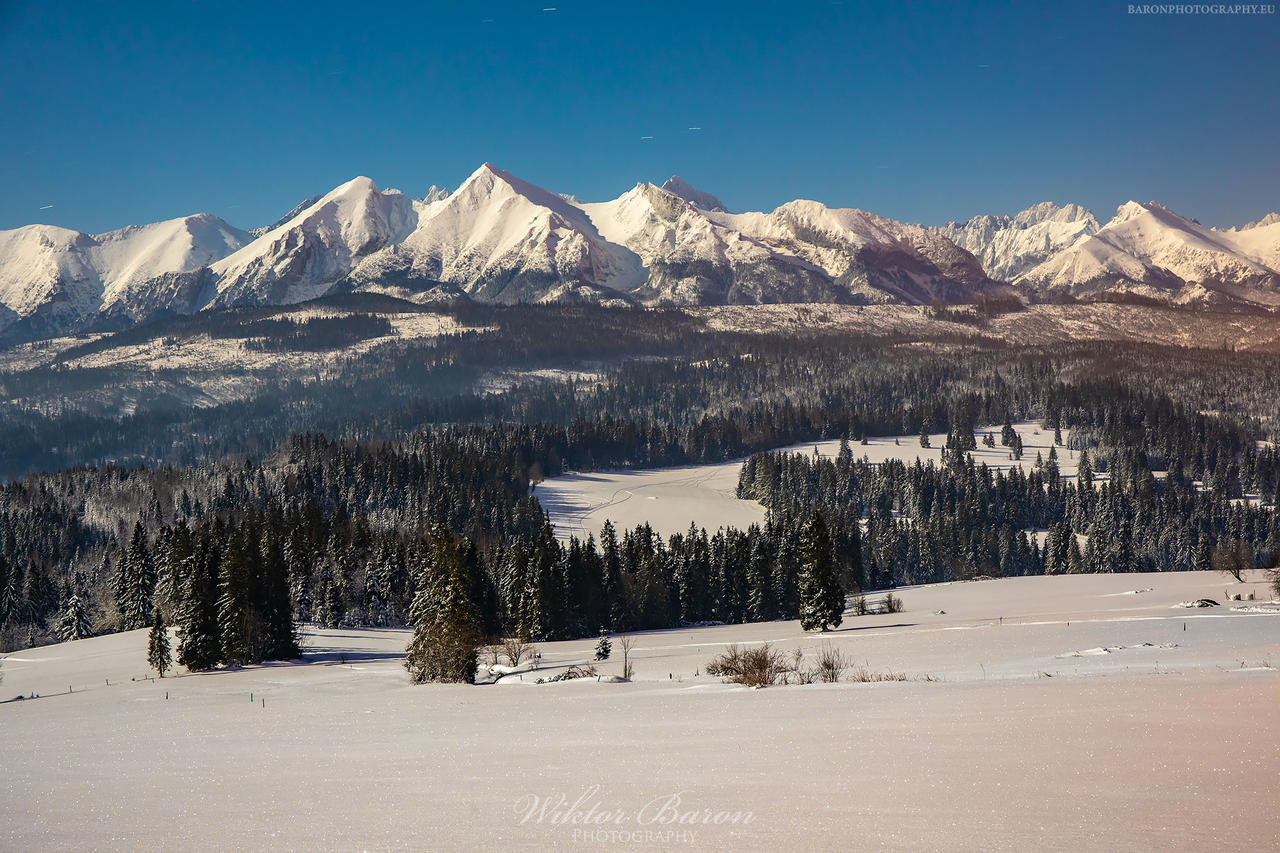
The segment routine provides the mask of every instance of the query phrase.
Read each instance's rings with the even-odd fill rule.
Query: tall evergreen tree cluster
[[[432,532],[429,543],[420,550],[418,589],[409,612],[413,633],[406,652],[405,666],[414,682],[452,682],[473,683],[476,675],[478,648],[481,642],[481,618],[473,600],[475,580],[467,576],[467,568],[451,531],[441,523]]]
[[[287,569],[276,532],[260,519],[250,518],[234,529],[218,522],[189,531],[183,523],[163,536],[165,557],[174,574],[171,583],[174,594],[168,603],[179,629],[178,661],[191,670],[204,670],[221,664],[245,665],[266,660],[285,660],[298,657],[299,650]]]
[[[856,581],[862,589],[972,577],[1079,572],[1121,572],[1206,569],[1213,549],[1239,542],[1257,566],[1270,565],[1280,556],[1280,517],[1272,500],[1240,501],[1242,493],[1269,494],[1280,476],[1277,455],[1269,448],[1261,450],[1201,416],[1162,410],[1130,410],[1109,401],[1080,414],[1082,425],[1071,432],[1071,444],[1080,446],[1079,475],[1073,483],[1059,474],[1055,447],[1026,473],[1020,468],[994,472],[967,455],[946,454],[942,466],[893,460],[877,465],[842,452],[833,460],[801,454],[762,454],[747,460],[740,477],[738,496],[758,500],[775,513],[803,514],[818,509],[832,524],[836,559],[860,559],[864,569]],[[1101,484],[1094,481],[1095,465],[1103,463],[1108,476]],[[1042,548],[1031,534],[1047,530]],[[1186,440],[1200,433],[1203,444]],[[1213,471],[1225,473],[1214,483]]]

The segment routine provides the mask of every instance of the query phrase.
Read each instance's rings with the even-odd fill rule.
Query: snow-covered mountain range
[[[862,211],[798,199],[769,212],[732,213],[715,197],[673,176],[661,186],[642,182],[612,201],[587,203],[540,188],[486,163],[451,193],[433,186],[418,200],[359,177],[301,204],[270,226],[244,232],[207,213],[95,235],[39,224],[0,233],[0,334],[13,340],[94,327],[118,327],[168,313],[190,313],[212,307],[293,303],[335,292],[374,291],[418,301],[461,298],[509,303],[559,301],[697,305],[808,302],[921,304],[1016,296],[1027,301],[1138,297],[1171,303],[1280,308],[1280,215],[1226,231],[1207,228],[1156,203],[1127,203],[1104,225],[1080,205],[1043,203],[1011,216],[984,216],[935,228],[902,223]]]
[[[1039,204],[1012,217],[979,216],[965,223],[948,223],[938,231],[976,255],[990,276],[1012,283],[1024,297],[1045,300],[1072,298],[1140,298],[1171,304],[1275,309],[1280,306],[1280,215],[1273,213],[1258,222],[1227,230],[1210,229],[1155,202],[1129,202],[1120,206],[1112,219],[1101,225],[1092,213],[1076,205]]]
[[[139,319],[166,311],[188,311],[200,304],[201,271],[249,243],[253,237],[210,214],[196,215],[94,235],[52,226],[33,225],[0,233],[0,328],[20,324],[30,337],[65,330],[98,315],[119,315]]]
[[[1082,236],[1095,234],[1100,226],[1093,214],[1078,205],[1070,204],[1061,207],[1051,202],[1043,202],[1012,216],[978,216],[964,223],[947,223],[938,230],[955,244],[973,253],[992,277],[1007,281],[1011,281],[1058,252],[1068,248]]]

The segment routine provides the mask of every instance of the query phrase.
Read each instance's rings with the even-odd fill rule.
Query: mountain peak
[[[1255,228],[1259,228],[1280,223],[1280,213],[1276,212],[1271,212],[1257,221],[1248,223],[1233,229],[1228,229],[1234,231],[1247,231]]]
[[[549,209],[566,220],[577,222],[587,221],[574,202],[569,201],[566,197],[529,183],[485,161],[454,193],[448,196],[449,204],[453,204],[455,199],[460,204],[471,206],[486,204],[486,200],[494,195],[511,194],[518,196],[538,206]]]
[[[1091,212],[1079,204],[1071,203],[1061,205],[1050,201],[1046,201],[1031,206],[1013,216],[1010,221],[1016,227],[1024,228],[1045,222],[1069,223],[1081,221],[1092,222],[1096,227],[1096,220]]]
[[[344,195],[376,192],[380,191],[373,179],[359,175],[331,190],[324,198],[329,199]],[[388,192],[397,192],[392,189]]]
[[[1131,200],[1118,207],[1115,215],[1109,224],[1114,225],[1129,221],[1145,214],[1155,212],[1153,208],[1159,208],[1160,206],[1154,202],[1142,203]]]
[[[449,189],[432,184],[428,189],[424,195],[419,201],[430,204],[447,198],[451,194]]]
[[[718,212],[729,212],[720,200],[713,195],[698,190],[686,182],[678,176],[673,175],[665,181],[661,188],[688,201],[697,207],[703,210]]]

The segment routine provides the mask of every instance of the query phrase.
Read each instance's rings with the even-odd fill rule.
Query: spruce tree
[[[763,537],[757,536],[753,542],[747,569],[747,585],[748,589],[747,616],[750,621],[766,621],[774,617],[772,580],[766,558],[761,550]]]
[[[15,615],[18,597],[14,581],[16,572],[11,572],[2,549],[0,549],[0,627],[6,625]]]
[[[260,620],[264,631],[262,654],[265,660],[291,660],[299,656],[296,625],[293,619],[292,604],[287,565],[280,541],[275,535],[268,535],[263,541],[261,550],[262,598],[260,605]]]
[[[221,643],[222,661],[228,665],[241,666],[257,662],[262,659],[257,654],[259,638],[255,615],[251,607],[249,568],[245,558],[240,535],[234,535],[231,540],[221,562],[218,585],[217,610],[218,631]]]
[[[162,679],[172,664],[171,653],[168,630],[159,608],[155,608],[154,617],[148,640],[148,664],[155,669]]]
[[[1210,571],[1212,568],[1211,556],[1212,552],[1212,546],[1208,538],[1203,534],[1201,534],[1197,548],[1195,563],[1194,567],[1196,571]]]
[[[452,534],[442,523],[432,533],[429,557],[422,562],[417,594],[411,606],[410,615],[414,631],[407,650],[405,665],[413,682],[451,682],[474,683],[480,642],[480,617],[469,597],[466,581],[461,575],[460,556]]]
[[[601,530],[600,548],[601,566],[602,577],[601,582],[602,591],[607,609],[608,619],[606,627],[611,630],[618,630],[625,627],[627,609],[623,581],[621,575],[621,557],[615,531],[611,522],[607,520]]]
[[[802,630],[825,630],[829,627],[838,627],[841,623],[845,604],[844,593],[836,569],[830,538],[826,524],[819,512],[814,510],[802,533],[801,542],[801,571],[799,584],[800,604],[800,619]]]
[[[1081,449],[1077,470],[1077,480],[1079,489],[1082,493],[1091,497],[1095,488],[1093,481],[1093,471],[1087,451]]]
[[[153,599],[157,583],[157,576],[154,562],[147,543],[146,531],[139,520],[135,525],[127,555],[120,563],[117,587],[117,602],[120,608],[123,630],[133,630],[147,626],[153,607]]]
[[[58,637],[65,642],[77,640],[92,636],[93,632],[92,623],[85,606],[77,591],[73,589],[68,597],[60,618],[58,629]]]
[[[607,635],[602,633],[595,649],[595,661],[603,661],[609,659],[611,652],[611,643]]]
[[[178,607],[179,631],[178,662],[191,671],[209,670],[221,661],[221,646],[218,619],[217,598],[218,569],[221,557],[212,543],[210,534],[205,533],[183,574],[185,581],[181,600]]]

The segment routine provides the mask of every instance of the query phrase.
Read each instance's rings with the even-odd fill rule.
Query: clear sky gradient
[[[208,210],[245,229],[270,222],[300,201],[360,174],[418,197],[432,184],[454,187],[486,159],[537,185],[592,201],[615,197],[640,180],[660,182],[673,173],[718,196],[732,209],[769,209],[796,197],[931,225],[984,213],[1011,213],[1038,201],[1080,202],[1106,220],[1123,201],[1156,199],[1209,225],[1236,225],[1280,208],[1280,16],[1137,16],[1124,3],[874,4],[825,0],[751,3],[540,0],[534,2],[300,3],[10,3],[0,1],[0,229],[39,221],[94,232]]]

